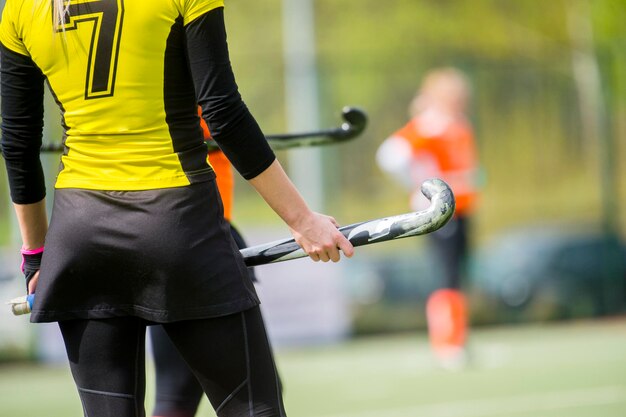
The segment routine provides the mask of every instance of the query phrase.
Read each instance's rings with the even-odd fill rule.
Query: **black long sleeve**
[[[242,100],[238,90],[230,63],[224,21],[223,8],[217,8],[201,16],[188,24],[185,29],[190,68],[196,91],[197,100],[203,111],[203,117],[209,127],[212,136],[241,175],[247,179],[253,178],[265,170],[274,161],[275,156],[256,121]]]
[[[2,126],[2,152],[6,165],[12,201],[19,204],[29,204],[38,202],[45,197],[46,191],[43,171],[39,156],[42,142],[43,120],[44,109],[43,105],[44,85],[44,75],[29,57],[13,52],[0,44],[0,86]]]

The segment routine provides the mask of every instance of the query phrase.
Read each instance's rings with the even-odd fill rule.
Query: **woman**
[[[332,218],[311,211],[286,176],[239,95],[229,61],[223,17],[223,0],[107,0],[85,1],[7,0],[0,25],[2,142],[11,192],[23,241],[24,268],[29,293],[38,292],[31,316],[31,322],[58,322],[86,417],[144,416],[144,345],[146,325],[160,322],[200,382],[218,416],[285,416],[281,394],[255,291],[225,220],[196,112],[197,102],[214,137],[241,175],[248,180],[290,228],[296,240],[314,261],[338,261],[342,250],[347,257],[354,252]],[[65,146],[57,179],[53,211],[49,230],[45,214],[45,190],[39,157],[45,80],[61,108]]]
[[[442,367],[452,370],[461,369],[467,361],[466,347],[468,331],[468,314],[467,302],[462,290],[465,263],[469,252],[470,221],[477,204],[479,189],[478,174],[480,170],[476,146],[472,127],[466,114],[470,96],[470,85],[465,75],[457,69],[445,67],[432,69],[424,77],[417,93],[409,106],[410,120],[381,144],[377,153],[378,165],[402,184],[407,184],[412,193],[410,203],[413,210],[422,209],[428,202],[420,191],[420,185],[427,178],[437,177],[446,181],[454,192],[456,205],[454,216],[444,227],[428,236],[443,276],[439,288],[429,295],[426,305],[426,315],[431,345],[436,358]]]

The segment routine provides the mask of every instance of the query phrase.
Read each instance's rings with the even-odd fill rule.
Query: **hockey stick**
[[[455,203],[453,193],[447,184],[439,179],[431,179],[424,182],[421,187],[421,191],[431,202],[429,207],[423,211],[409,213],[357,223],[339,228],[343,235],[356,247],[370,244],[426,234],[436,231],[447,223],[454,213]],[[279,262],[308,256],[292,238],[276,241],[243,249],[240,251],[247,266],[255,266]],[[31,310],[35,295],[31,294],[14,299],[9,302],[15,315],[28,314]]]
[[[339,127],[332,128],[316,131],[297,133],[277,134],[267,135],[266,138],[271,147],[276,150],[280,150],[298,147],[315,146],[333,144],[343,142],[354,138],[362,133],[366,126],[367,122],[367,115],[363,110],[353,107],[346,106],[342,110],[342,117],[344,121]],[[41,148],[41,152],[61,152],[65,149],[63,143],[44,143]],[[218,150],[219,148],[215,141],[210,140],[206,142],[209,150]]]
[[[316,131],[299,133],[277,134],[267,136],[268,141],[272,148],[276,150],[286,149],[295,147],[316,146],[340,143],[354,138],[363,132],[367,123],[367,116],[365,112],[358,108],[346,106],[342,110],[342,117],[344,121],[339,127]]]
[[[355,247],[408,237],[427,234],[437,230],[446,224],[454,213],[455,205],[453,193],[447,184],[439,179],[431,179],[424,182],[421,187],[421,191],[431,202],[429,207],[425,210],[352,224],[338,228],[342,233]],[[247,266],[254,266],[284,261],[308,256],[292,238],[272,242],[240,250]]]

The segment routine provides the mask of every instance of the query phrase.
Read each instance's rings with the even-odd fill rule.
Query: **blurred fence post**
[[[315,130],[319,128],[318,87],[315,47],[314,15],[313,4],[311,0],[283,0],[283,46],[284,50],[286,107],[288,130],[293,131],[300,131]],[[323,167],[321,150],[316,148],[293,149],[288,154],[290,176],[313,210],[324,211]]]

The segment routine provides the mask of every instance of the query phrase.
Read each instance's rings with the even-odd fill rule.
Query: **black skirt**
[[[124,316],[135,316],[158,323],[222,316],[242,311],[260,303],[243,260],[231,235],[229,224],[224,220],[221,200],[214,180],[184,187],[139,191],[97,191],[78,189],[59,189],[55,191],[54,205],[30,322],[47,322],[74,319],[97,319]]]

